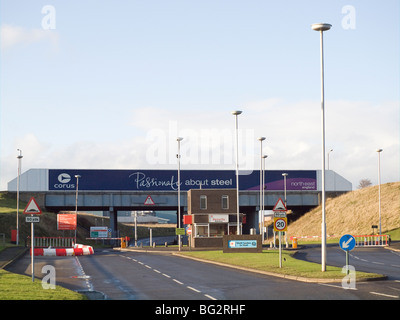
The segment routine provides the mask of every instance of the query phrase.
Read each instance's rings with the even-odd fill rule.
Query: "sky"
[[[378,184],[378,147],[383,149],[380,158],[382,183],[399,181],[400,99],[399,67],[400,11],[398,0],[373,1],[355,0],[340,1],[194,0],[69,0],[0,0],[0,190],[6,190],[7,183],[17,175],[17,148],[22,150],[22,172],[34,168],[125,169],[173,169],[177,167],[177,136],[183,137],[181,144],[181,169],[235,169],[235,118],[231,113],[234,109],[243,111],[238,120],[239,168],[259,170],[260,166],[260,136],[267,137],[262,146],[267,170],[320,170],[322,166],[320,48],[320,35],[311,29],[311,24],[321,22],[333,24],[331,30],[324,33],[325,85],[325,130],[326,152],[329,156],[329,168],[350,181],[356,190],[360,179],[369,179],[374,184]]]

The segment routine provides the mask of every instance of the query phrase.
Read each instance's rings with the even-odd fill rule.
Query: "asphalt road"
[[[272,299],[287,300],[303,299],[334,300],[373,299],[399,300],[400,291],[399,268],[393,265],[389,280],[358,283],[354,289],[343,289],[341,283],[327,284],[306,283],[247,272],[195,261],[167,254],[154,254],[135,252],[121,252],[110,249],[106,250],[97,249],[94,255],[75,257],[36,257],[35,270],[36,277],[42,278],[45,274],[41,273],[42,267],[47,264],[55,266],[56,272],[56,284],[78,291],[103,292],[108,300],[257,300]],[[8,267],[9,271],[30,275],[30,256],[26,255],[17,262]],[[361,255],[358,250],[353,252],[354,256],[349,262],[356,261],[364,263],[367,258],[376,257],[381,253],[364,251]],[[380,261],[389,261],[388,263],[400,263],[400,256],[395,253],[382,249],[384,254]],[[336,255],[339,262],[344,259],[335,248],[328,248],[328,261]],[[319,248],[309,248],[304,258],[310,259],[317,258]],[[376,263],[376,267],[382,267]],[[370,265],[375,266],[371,261]]]

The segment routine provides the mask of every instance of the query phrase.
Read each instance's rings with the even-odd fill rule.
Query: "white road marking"
[[[372,294],[378,295],[391,298],[395,298],[398,299],[399,297],[400,296],[396,296],[382,293],[374,292],[369,292]]]
[[[187,288],[196,292],[200,293],[202,292],[192,287],[188,286],[187,287]]]
[[[212,300],[217,300],[217,299],[207,294],[204,294],[204,296]]]
[[[172,279],[173,281],[181,285],[183,285],[183,283],[176,279]]]

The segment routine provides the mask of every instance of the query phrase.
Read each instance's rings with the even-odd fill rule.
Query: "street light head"
[[[75,175],[75,179],[76,178],[78,179],[82,177],[79,175]]]
[[[263,155],[263,159],[266,159],[268,156],[269,155]]]
[[[183,137],[179,137],[175,140],[179,142],[183,140]]]
[[[263,141],[267,138],[263,137],[259,137],[260,138],[256,138],[258,139],[256,140]]]
[[[318,31],[326,31],[331,30],[329,29],[333,26],[331,24],[323,23],[314,23],[316,24],[312,24],[312,26],[311,26],[313,30]]]
[[[288,177],[288,173],[282,173],[282,176],[286,177],[287,175]]]
[[[383,149],[377,149],[376,152],[380,153],[381,151],[382,153]]]
[[[232,115],[239,115],[243,112],[242,111],[236,110],[234,111],[232,111]]]

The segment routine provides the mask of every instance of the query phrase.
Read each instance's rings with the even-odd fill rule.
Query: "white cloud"
[[[173,110],[151,107],[136,110],[133,125],[140,133],[135,137],[127,137],[113,142],[91,141],[72,141],[67,145],[61,145],[55,142],[41,141],[32,133],[16,139],[14,148],[23,150],[23,169],[36,168],[99,168],[118,169],[141,168],[176,168],[177,136],[185,137],[181,144],[182,169],[195,168],[234,169],[234,119],[229,110]],[[326,152],[331,149],[335,150],[330,155],[330,168],[352,182],[354,190],[362,178],[369,178],[373,183],[377,183],[377,148],[382,148],[381,161],[382,182],[399,181],[399,104],[395,102],[372,103],[368,102],[330,101],[326,106]],[[258,169],[260,161],[260,142],[256,140],[260,136],[267,137],[263,144],[263,153],[268,155],[267,169],[317,170],[321,168],[321,127],[319,101],[290,102],[276,99],[271,100],[250,102],[243,106],[243,114],[239,116],[241,166]],[[2,156],[2,179],[1,186],[4,190],[5,183],[15,177],[17,161],[14,155]]]
[[[12,48],[18,45],[28,45],[39,42],[45,41],[49,41],[53,45],[57,45],[59,38],[58,34],[53,30],[46,30],[38,28],[31,29],[27,29],[20,26],[15,26],[7,24],[3,24],[0,29],[1,49],[4,50]]]

